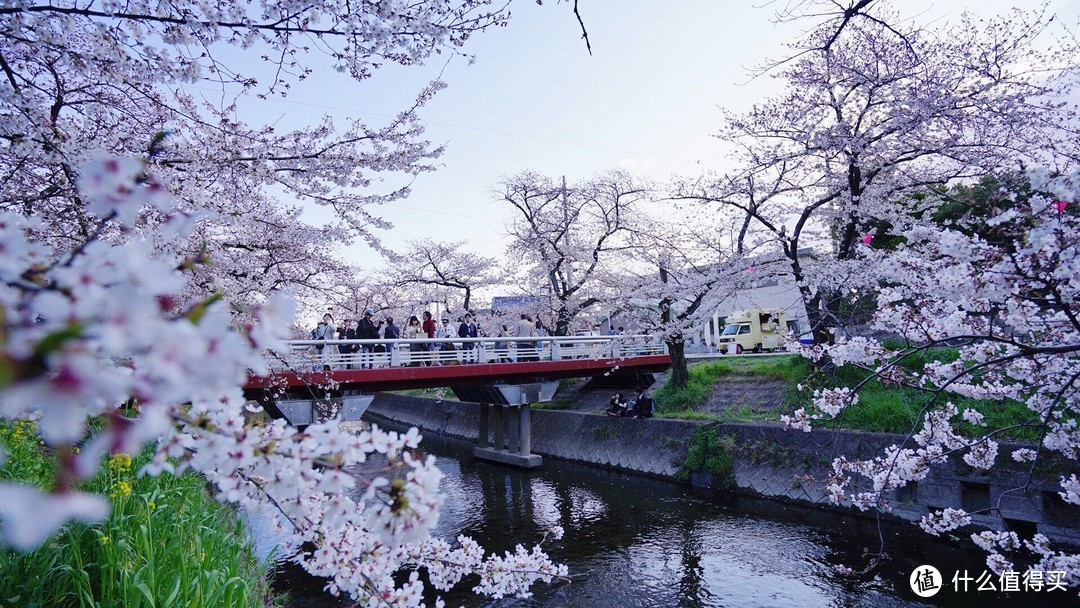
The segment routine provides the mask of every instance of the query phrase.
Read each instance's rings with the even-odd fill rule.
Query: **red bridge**
[[[250,377],[245,387],[246,395],[256,400],[265,390],[294,393],[299,389],[323,389],[332,385],[338,390],[359,390],[370,392],[438,387],[471,386],[499,383],[516,383],[590,376],[616,379],[664,371],[671,363],[664,343],[646,336],[606,336],[602,337],[553,337],[513,339],[476,338],[472,339],[300,341],[290,342],[291,353],[271,355],[273,374],[268,377]]]
[[[293,424],[304,425],[328,415],[357,420],[379,391],[440,387],[450,387],[460,400],[481,403],[484,414],[481,419],[480,444],[474,452],[478,457],[528,467],[539,466],[541,457],[530,454],[529,410],[531,403],[551,400],[561,378],[593,377],[609,383],[630,386],[650,383],[671,364],[663,342],[651,336],[617,336],[392,340],[291,341],[289,353],[270,353],[272,373],[267,377],[250,377],[244,389],[247,397],[258,402],[273,416],[286,418]],[[494,445],[489,448],[488,425],[494,429]],[[488,406],[494,406],[494,423],[487,417]]]

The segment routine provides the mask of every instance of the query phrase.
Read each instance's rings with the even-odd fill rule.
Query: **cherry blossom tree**
[[[968,17],[936,31],[917,28],[884,9],[880,2],[851,2],[856,11],[837,16],[794,46],[804,50],[776,68],[792,85],[791,93],[732,120],[728,132],[742,145],[744,170],[717,180],[702,198],[742,210],[760,232],[776,240],[800,285],[820,343],[803,351],[821,364],[862,366],[871,376],[855,386],[816,390],[812,405],[783,418],[788,427],[809,432],[813,421],[840,419],[849,408],[858,407],[860,389],[872,380],[902,385],[926,395],[912,432],[875,459],[836,458],[828,488],[832,501],[888,512],[896,490],[926,477],[931,467],[956,458],[981,471],[1004,469],[1004,458],[1027,469],[1023,480],[1002,495],[1027,493],[1040,485],[1036,466],[1054,455],[1070,467],[1057,479],[1062,500],[1080,505],[1078,407],[1080,328],[1077,300],[1080,175],[1076,172],[1075,113],[1065,99],[1077,76],[1074,36],[1059,37],[1048,49],[1038,46],[1053,17],[1041,11],[981,22]],[[1067,584],[1080,585],[1080,555],[1054,548],[1043,533],[1024,539],[1014,532],[980,531],[969,537],[988,552],[987,566],[997,574],[1021,568],[1065,573]],[[833,325],[839,296],[853,286],[871,292],[878,302],[871,329],[903,339],[899,349],[872,338],[836,336],[821,330]],[[999,203],[956,213],[966,203],[939,186],[1025,168],[1030,187],[1002,189]],[[1018,401],[1031,410],[1031,422],[989,432],[982,413],[955,405],[956,395],[977,399]],[[972,513],[952,507],[928,514],[920,524],[931,535],[951,532],[972,524]],[[797,245],[811,241],[833,244],[833,259],[813,269],[803,268],[793,256]],[[998,456],[1002,435],[1019,427],[1035,431],[1039,441]],[[914,372],[901,365],[916,353],[932,361]],[[937,354],[943,345],[960,346],[957,358]],[[950,222],[935,221],[943,205],[949,205]],[[873,247],[877,238],[888,236],[890,248]],[[1000,499],[987,512],[1003,508]]]
[[[424,588],[415,569],[424,567],[434,588],[447,590],[467,574],[480,574],[476,591],[497,597],[526,594],[532,582],[565,575],[566,569],[551,563],[539,548],[489,556],[472,540],[461,536],[455,545],[429,537],[441,504],[434,458],[413,453],[420,439],[415,429],[403,435],[374,428],[356,435],[340,428],[337,420],[314,424],[302,431],[279,420],[267,425],[250,425],[245,414],[260,409],[245,400],[240,388],[250,374],[269,374],[266,351],[288,352],[282,338],[291,321],[292,302],[277,296],[249,315],[256,321],[236,331],[227,307],[217,298],[178,305],[192,267],[204,262],[185,256],[174,247],[141,239],[115,246],[99,237],[110,229],[124,230],[146,206],[165,215],[164,225],[180,234],[192,227],[186,216],[172,208],[167,194],[140,159],[102,156],[78,167],[77,189],[97,222],[90,237],[69,252],[59,252],[33,239],[40,220],[7,212],[0,217],[0,336],[0,415],[6,420],[35,420],[42,441],[56,456],[55,489],[37,488],[13,482],[0,482],[0,541],[21,550],[36,548],[68,520],[100,521],[108,514],[108,499],[80,491],[78,482],[94,473],[107,452],[136,453],[149,443],[156,452],[144,475],[193,469],[208,477],[221,500],[267,514],[288,545],[304,549],[294,558],[312,574],[331,578],[330,592],[344,592],[366,605],[420,605]],[[94,416],[106,421],[106,429],[91,434],[87,421]],[[399,585],[394,576],[410,568],[413,575]],[[136,413],[132,417],[120,414],[121,405]]]
[[[904,338],[904,347],[890,349],[877,340],[856,338],[806,351],[815,360],[827,355],[834,363],[859,365],[871,372],[871,377],[921,390],[926,394],[917,426],[901,445],[894,445],[881,457],[865,460],[836,459],[829,489],[832,499],[866,509],[890,510],[891,492],[926,477],[931,466],[958,456],[975,469],[992,470],[1005,458],[1027,467],[1026,480],[1009,492],[1027,492],[1036,482],[1037,464],[1055,454],[1079,470],[1080,438],[1077,423],[1080,406],[1080,312],[1077,305],[1080,261],[1080,172],[1060,173],[1041,170],[1029,173],[1037,193],[1014,198],[1011,205],[993,214],[987,222],[1002,239],[986,240],[977,229],[983,218],[962,219],[954,226],[914,226],[902,233],[906,243],[879,263],[890,280],[876,289],[880,307],[873,320],[874,328]],[[989,552],[988,565],[997,574],[1026,563],[1037,570],[1066,572],[1069,585],[1080,585],[1080,555],[1054,550],[1044,534],[1021,540],[1015,532],[974,532],[971,539]],[[1033,412],[1031,423],[986,432],[983,413],[953,405],[953,395],[1022,402]],[[784,420],[789,426],[808,431],[813,420],[838,418],[849,407],[857,407],[859,386],[816,391],[813,408],[799,410]],[[928,514],[920,523],[929,534],[941,534],[971,524],[971,513],[952,508]],[[960,343],[959,358],[934,360],[921,371],[909,372],[900,365],[909,356]],[[1001,434],[1023,426],[1037,431],[1037,443],[998,456]],[[1080,506],[1080,482],[1075,471],[1059,477],[1061,499]],[[852,489],[852,480],[867,478],[860,489]],[[976,432],[961,430],[960,421],[973,426]],[[875,256],[867,246],[858,255]],[[1000,500],[989,511],[1001,509]]]
[[[710,320],[712,313],[734,292],[752,287],[755,282],[764,279],[779,257],[755,255],[753,239],[743,228],[744,218],[730,212],[701,216],[681,207],[679,201],[667,200],[653,203],[654,213],[642,218],[628,239],[628,246],[621,254],[625,262],[620,265],[623,278],[613,299],[621,305],[621,313],[645,331],[664,337],[671,359],[670,383],[675,387],[686,387],[689,377],[685,350],[685,334]]]
[[[156,451],[147,475],[191,468],[206,476],[222,500],[268,514],[305,568],[364,605],[419,605],[424,589],[415,568],[425,568],[431,585],[444,590],[468,574],[480,574],[476,591],[496,597],[527,594],[531,583],[566,574],[535,547],[497,557],[463,536],[454,545],[429,537],[441,504],[434,461],[413,451],[421,437],[373,429],[355,436],[329,421],[298,430],[278,421],[260,427],[247,424],[246,413],[257,410],[239,391],[249,374],[269,373],[267,354],[287,351],[280,338],[292,321],[292,303],[282,292],[342,293],[351,274],[331,249],[358,237],[378,247],[375,230],[389,226],[372,213],[373,207],[408,195],[407,187],[375,186],[397,174],[406,182],[432,168],[441,149],[424,142],[416,111],[443,86],[436,82],[418,92],[415,102],[383,125],[330,120],[293,129],[243,120],[248,96],[284,95],[323,62],[359,81],[387,62],[408,66],[459,48],[472,34],[506,23],[507,7],[479,0],[431,3],[389,2],[356,4],[264,2],[168,3],[125,0],[96,3],[18,1],[0,6],[0,317],[0,415],[6,420],[33,420],[57,464],[54,489],[4,482],[0,488],[1,541],[23,551],[40,545],[68,520],[100,521],[108,512],[108,500],[78,489],[108,452],[137,452],[148,444]],[[323,206],[336,218],[328,227],[303,222],[299,204]],[[89,418],[105,420],[105,430],[91,434]]]
[[[1016,11],[1004,18],[982,21],[966,15],[957,23],[930,30],[901,20],[877,3],[874,18],[844,19],[841,28],[831,20],[792,46],[818,51],[800,54],[777,67],[774,76],[787,82],[787,93],[756,106],[746,115],[731,115],[721,137],[735,144],[741,169],[713,179],[681,184],[678,194],[742,211],[750,221],[749,230],[769,235],[786,258],[801,291],[817,342],[829,342],[840,323],[840,304],[853,290],[871,287],[881,274],[874,266],[854,255],[877,221],[903,229],[933,209],[920,209],[909,195],[928,186],[1034,163],[1055,163],[1076,157],[1076,124],[1072,109],[1064,104],[1077,76],[1074,39],[1065,37],[1045,49],[1041,37],[1053,24],[1052,14]],[[813,245],[820,263],[810,269],[799,260],[798,250]]]
[[[508,258],[521,261],[517,267],[507,269],[508,274],[517,275],[530,293],[549,297],[554,320],[555,335],[566,335],[576,316],[605,299],[605,286],[619,281],[617,270],[612,264],[617,260],[616,254],[626,249],[631,228],[644,212],[643,205],[650,195],[649,187],[623,172],[610,172],[570,186],[533,171],[526,171],[506,179],[499,185],[498,196],[516,212],[508,229],[512,240]]]
[[[409,242],[409,248],[403,253],[388,253],[389,281],[400,287],[421,286],[441,287],[461,292],[461,308],[465,311],[471,311],[476,290],[496,284],[499,280],[495,259],[477,255],[466,250],[466,241],[438,242],[426,239]]]
[[[430,169],[442,150],[423,140],[417,112],[443,85],[435,82],[418,93],[414,104],[380,126],[353,119],[341,125],[328,117],[315,124],[289,128],[245,120],[247,106],[260,97],[286,95],[295,82],[310,75],[321,62],[360,81],[384,63],[417,64],[437,53],[454,52],[474,33],[506,23],[506,7],[490,7],[486,0],[463,0],[451,3],[366,3],[344,10],[336,4],[318,2],[297,6],[275,2],[161,3],[129,1],[87,5],[71,2],[20,2],[0,7],[0,136],[7,144],[0,153],[0,209],[43,218],[35,238],[61,250],[86,239],[93,224],[75,186],[77,170],[92,149],[144,157],[176,202],[199,227],[187,233],[186,251],[215,260],[213,276],[198,277],[188,284],[196,296],[222,291],[235,303],[285,285],[298,289],[327,290],[342,279],[344,266],[331,252],[358,237],[377,247],[377,230],[390,226],[371,210],[408,195],[408,186],[386,186],[379,182],[407,182]],[[154,235],[162,218],[146,209],[122,234],[116,230],[101,236],[117,242],[132,234]],[[300,205],[325,207],[334,218],[330,226],[316,227],[302,220]],[[263,61],[239,60],[240,52]]]

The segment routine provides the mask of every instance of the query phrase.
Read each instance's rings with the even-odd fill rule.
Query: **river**
[[[490,551],[508,551],[517,543],[532,545],[554,524],[565,527],[565,539],[545,545],[554,560],[568,564],[573,582],[536,585],[534,598],[493,600],[473,596],[465,584],[443,596],[449,606],[533,607],[540,606],[605,608],[642,607],[720,608],[799,607],[1026,606],[1036,602],[1040,608],[1077,605],[1075,591],[1011,593],[977,591],[973,580],[967,593],[953,591],[952,574],[966,570],[974,578],[985,569],[985,555],[968,543],[943,542],[920,532],[911,524],[889,523],[882,528],[890,558],[864,574],[840,574],[837,565],[861,569],[868,564],[863,552],[879,549],[879,534],[873,519],[762,500],[696,491],[671,483],[547,459],[540,469],[528,472],[472,459],[468,443],[428,436],[421,446],[438,457],[446,500],[436,534],[446,539],[469,534]],[[347,605],[320,591],[323,584],[284,564],[277,574],[275,586],[289,592],[291,607]],[[942,591],[928,600],[917,597],[908,583],[913,569],[924,564],[934,565],[944,576]],[[267,543],[255,521],[256,539],[265,547]]]

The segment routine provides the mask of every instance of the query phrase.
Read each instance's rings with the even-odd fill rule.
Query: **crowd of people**
[[[476,343],[466,340],[455,344],[454,338],[462,339],[486,337],[472,314],[467,312],[452,324],[449,316],[443,316],[438,323],[429,311],[424,311],[420,318],[412,314],[403,328],[399,328],[391,316],[374,322],[374,310],[366,309],[359,321],[346,318],[341,326],[336,325],[333,316],[328,312],[310,333],[310,340],[395,340],[401,338],[414,341],[407,345],[411,353],[446,351],[457,351],[452,361],[466,363],[476,360]],[[512,362],[538,361],[543,342],[535,341],[514,341],[513,338],[532,338],[550,335],[539,320],[535,320],[523,312],[511,328],[506,324],[500,324],[495,343],[497,362]],[[620,391],[612,395],[605,413],[610,416],[644,419],[652,417],[654,406],[652,398],[645,395],[645,387],[638,387],[629,402]],[[314,345],[318,354],[386,353],[392,344],[340,344]],[[376,358],[361,356],[355,359],[361,369],[372,369]],[[451,358],[425,358],[423,365],[437,365]],[[620,327],[608,335],[618,335],[624,332]],[[514,359],[510,358],[510,347],[514,347]],[[440,340],[437,342],[424,342],[424,340]],[[409,365],[422,365],[416,361]]]
[[[486,337],[471,312],[467,312],[452,324],[448,316],[442,317],[440,325],[429,311],[423,311],[421,319],[412,314],[403,328],[399,328],[391,317],[374,321],[374,310],[366,309],[358,322],[348,317],[339,327],[330,313],[326,313],[309,335],[309,340],[320,341],[398,339],[417,340],[407,346],[411,353],[450,351],[459,351],[455,357],[428,358],[424,365],[436,365],[451,361],[465,363],[476,361],[476,343],[469,341],[457,343],[450,341],[455,338],[464,339]],[[360,357],[354,358],[361,370],[373,368],[376,357],[362,355],[366,353],[386,353],[392,344],[343,344],[317,345],[313,349],[322,357],[332,354],[348,355],[362,352]],[[497,338],[526,337],[530,338],[550,335],[539,319],[534,322],[530,315],[522,313],[511,331],[504,323],[498,333]],[[500,355],[497,362],[511,362],[505,351],[513,344],[519,354],[514,361],[539,361],[538,352],[543,343],[497,341],[495,346]],[[423,343],[423,339],[438,340],[438,342]],[[351,361],[347,366],[350,370],[353,365]]]

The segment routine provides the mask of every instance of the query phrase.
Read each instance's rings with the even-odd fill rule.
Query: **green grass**
[[[215,501],[207,492],[205,479],[195,474],[148,476],[133,475],[149,456],[132,459],[118,454],[81,488],[113,496],[110,516],[102,525],[68,524],[34,552],[20,553],[7,548],[0,553],[0,606],[98,607],[200,606],[251,607],[276,605],[264,568],[254,556],[234,511]],[[32,430],[21,423],[0,423],[0,435],[10,454],[0,477],[48,486],[53,478],[52,458],[40,445]]]
[[[688,481],[691,474],[698,472],[709,472],[717,483],[728,488],[734,484],[733,461],[732,451],[733,444],[729,437],[723,438],[719,437],[715,426],[704,426],[696,428],[687,445],[687,455],[675,477],[681,481]]]
[[[389,393],[408,396],[435,399],[448,400],[457,400],[456,396],[449,388],[443,387],[438,387],[434,388],[414,389],[408,389],[393,391]]]
[[[581,378],[573,377],[571,378],[564,378],[559,380],[559,385],[551,401],[547,402],[540,402],[531,404],[532,408],[546,410],[563,410],[570,409],[574,404],[576,397],[576,393],[573,389],[581,385],[586,381]]]
[[[784,381],[794,385],[805,380],[810,373],[811,367],[809,360],[797,355],[784,355],[771,357],[739,357],[711,362],[703,365],[712,367],[720,374],[746,375]]]
[[[705,403],[718,379],[726,370],[715,365],[708,364],[689,367],[687,387],[675,388],[671,385],[670,381],[653,393],[655,404],[656,415],[670,417],[694,411]]]
[[[771,357],[733,357],[690,366],[688,386],[674,390],[669,383],[657,390],[654,396],[659,417],[697,420],[710,419],[729,423],[779,421],[779,416],[809,405],[812,400],[812,390],[797,391],[797,384],[809,384],[812,370],[809,360],[796,355]],[[858,405],[845,409],[842,419],[822,422],[818,426],[844,428],[863,431],[908,434],[918,419],[929,394],[914,389],[883,385],[872,379],[860,390]],[[786,397],[787,407],[777,410],[764,410],[743,405],[735,405],[718,414],[699,411],[707,401],[719,379],[724,376],[742,376],[786,383],[788,389]],[[952,401],[960,411],[970,407],[984,414],[987,426],[979,430],[993,430],[1037,422],[1037,416],[1022,404],[1014,401],[996,401],[976,400],[947,393],[939,402]],[[921,371],[929,361],[954,361],[960,352],[955,349],[937,349],[927,352],[918,352],[904,359],[900,365],[910,371]],[[869,373],[850,366],[837,369],[830,377],[815,379],[817,387],[853,387],[866,378]],[[1038,440],[1037,429],[1015,429],[1003,433],[1004,438],[1020,440]],[[974,426],[958,420],[953,426],[969,435],[976,431]]]
[[[669,382],[654,393],[657,414],[666,417],[676,417],[685,418],[687,413],[695,412],[704,405],[721,376],[732,375],[760,377],[764,379],[784,381],[792,387],[806,379],[810,372],[809,361],[802,357],[791,355],[764,358],[733,358],[694,365],[689,368],[689,380],[687,386],[680,389],[674,389]]]

